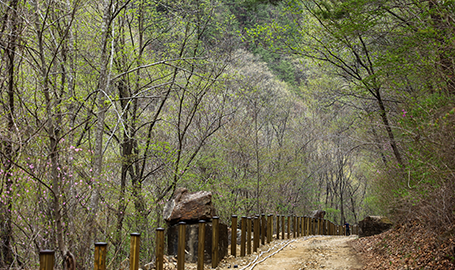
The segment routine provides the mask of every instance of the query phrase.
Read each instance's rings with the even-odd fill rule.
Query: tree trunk
[[[97,101],[98,106],[97,121],[95,131],[95,146],[93,176],[93,182],[100,181],[103,167],[103,141],[105,117],[108,106],[105,102],[109,87],[109,73],[108,75],[109,57],[108,45],[109,37],[109,32],[111,20],[111,16],[112,2],[108,0],[104,0],[104,5],[103,18],[101,28],[101,49],[102,47],[100,58],[100,72],[98,80],[98,103]],[[89,220],[90,226],[90,230],[88,235],[91,243],[91,237],[95,231],[95,216],[98,210],[99,202],[99,187],[93,183],[93,193],[90,200],[90,207],[91,215]]]
[[[18,25],[18,17],[17,12],[18,0],[12,0],[6,12],[2,26],[9,31],[6,43],[5,56],[6,54],[6,75],[7,81],[6,85],[7,91],[7,108],[5,108],[7,120],[9,139],[4,141],[5,159],[3,163],[4,171],[4,179],[5,187],[1,188],[2,192],[7,191],[9,192],[12,188],[13,182],[11,175],[12,163],[15,153],[12,140],[15,129],[14,123],[15,111],[15,100],[14,85],[16,45]],[[5,198],[5,203],[0,205],[0,239],[1,243],[0,252],[0,268],[5,268],[10,266],[13,261],[13,256],[11,243],[12,239],[12,195],[10,192]]]
[[[404,168],[404,164],[399,150],[397,146],[396,142],[392,129],[388,120],[386,109],[381,96],[379,88],[375,90],[377,97],[376,95],[377,100],[380,110],[380,115],[387,132],[387,133],[392,150],[397,161],[401,168]]]

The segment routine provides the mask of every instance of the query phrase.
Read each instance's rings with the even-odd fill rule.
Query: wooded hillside
[[[128,256],[128,232],[142,232],[141,259],[152,262],[154,255],[154,229],[163,225],[162,208],[177,187],[211,191],[221,221],[228,222],[231,214],[243,215],[273,213],[304,215],[321,208],[328,213],[327,218],[338,224],[355,223],[366,215],[386,214],[396,221],[416,220],[435,233],[442,233],[454,223],[455,209],[455,80],[454,73],[455,39],[455,1],[367,0],[322,1],[282,0],[203,0],[191,1],[103,0],[31,1],[9,0],[0,3],[0,102],[0,201],[0,267],[37,267],[39,249],[56,249],[59,261],[69,251],[77,258],[78,269],[90,268],[93,241],[107,241],[110,246],[108,259],[113,270]]]

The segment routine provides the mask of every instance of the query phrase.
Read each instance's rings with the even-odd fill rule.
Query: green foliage
[[[1,92],[0,128],[2,159],[0,197],[3,211],[11,205],[15,253],[26,268],[36,266],[37,247],[71,250],[85,268],[90,265],[87,244],[94,240],[109,241],[113,247],[109,254],[115,269],[128,254],[125,244],[128,232],[139,230],[144,238],[143,258],[154,257],[154,228],[163,225],[162,210],[175,188],[183,186],[192,191],[212,191],[214,203],[223,221],[228,222],[231,214],[248,215],[259,213],[286,214],[307,214],[316,209],[324,209],[332,219],[352,220],[364,214],[386,213],[388,209],[425,206],[441,224],[453,221],[453,190],[455,113],[451,82],[453,74],[453,26],[448,23],[453,6],[446,1],[431,9],[425,4],[410,1],[401,9],[386,1],[351,0],[347,1],[204,0],[200,1],[160,1],[106,2],[111,8],[101,8],[100,3],[39,5],[22,3],[17,17],[28,21],[17,24],[19,37],[14,69],[0,70],[5,86],[13,85],[15,101],[11,105],[7,90]],[[12,20],[5,20],[1,51],[2,64],[6,64]],[[391,134],[397,136],[397,144],[405,159],[403,167],[395,164],[389,142]],[[375,98],[381,96],[391,132],[387,133]],[[14,70],[13,81],[9,82],[8,70]],[[108,25],[102,25],[99,20],[108,17]],[[14,107],[13,124],[8,120]],[[12,15],[2,6],[2,14]],[[102,152],[101,166],[96,163]],[[452,209],[448,214],[439,209]]]

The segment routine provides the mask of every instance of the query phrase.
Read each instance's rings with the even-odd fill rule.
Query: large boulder
[[[211,220],[212,217],[216,215],[215,210],[212,204],[211,198],[212,196],[211,192],[203,191],[191,193],[185,188],[180,188],[175,191],[174,195],[166,204],[164,208],[163,215],[164,218],[169,225],[173,225],[179,222],[183,221],[187,223],[196,223],[200,220]]]
[[[393,224],[387,217],[383,216],[367,216],[361,221],[359,223],[360,230],[359,235],[361,237],[369,236],[379,234],[392,228]]]
[[[186,225],[185,256],[185,261],[194,263],[198,261],[198,246],[199,224],[190,224]],[[228,247],[229,243],[228,234],[228,225],[219,222],[219,232],[218,257],[222,258],[228,255]],[[178,224],[169,227],[167,231],[168,240],[167,244],[168,250],[168,255],[177,255],[178,241],[178,229],[179,225]],[[205,250],[204,255],[204,263],[210,263],[212,259],[212,222],[207,222],[205,226],[205,241],[204,246]]]
[[[311,215],[312,218],[319,219],[324,219],[324,217],[326,213],[326,211],[322,210],[314,210]]]

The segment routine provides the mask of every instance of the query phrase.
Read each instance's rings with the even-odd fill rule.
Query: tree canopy
[[[69,252],[74,253],[79,269],[90,267],[90,247],[94,241],[108,241],[113,246],[108,255],[115,269],[128,254],[125,244],[127,232],[140,231],[144,238],[141,258],[151,261],[154,255],[154,228],[164,225],[162,215],[163,206],[178,187],[211,191],[222,221],[229,222],[230,214],[247,215],[264,213],[305,215],[316,209],[326,210],[329,219],[339,224],[355,223],[365,215],[386,214],[402,219],[413,208],[413,218],[433,221],[427,225],[442,228],[454,222],[455,85],[454,68],[455,1],[365,0],[298,0],[134,1],[48,0],[32,2],[9,0],[0,4],[0,124],[0,268],[10,266],[28,268],[36,266],[40,248],[56,249],[58,262]]]

